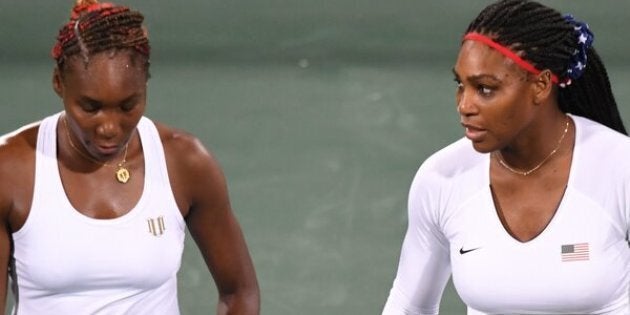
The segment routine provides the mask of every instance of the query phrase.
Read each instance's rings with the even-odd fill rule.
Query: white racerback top
[[[156,126],[147,118],[143,117],[137,126],[144,153],[145,173],[143,193],[134,208],[122,216],[112,219],[94,219],[81,214],[70,204],[61,182],[57,159],[57,123],[60,117],[60,112],[43,120],[39,128],[36,151],[36,163],[33,200],[29,215],[23,227],[13,234],[14,248],[11,270],[12,286],[16,303],[13,313],[17,315],[46,314],[56,315],[79,314],[179,314],[176,275],[179,269],[184,245],[185,223],[176,203],[170,186],[162,144]]]

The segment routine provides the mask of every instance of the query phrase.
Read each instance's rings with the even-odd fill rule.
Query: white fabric
[[[33,201],[27,221],[21,229],[13,234],[15,249],[13,256],[14,271],[12,276],[16,304],[14,314],[22,315],[113,314],[179,314],[176,275],[180,266],[185,234],[185,225],[172,193],[168,177],[162,144],[155,125],[148,119],[143,117],[138,125],[138,129],[144,151],[145,173],[143,193],[135,207],[124,215],[113,219],[94,219],[83,215],[73,208],[64,191],[60,178],[57,161],[56,130],[59,113],[43,120],[39,129],[36,152],[36,171]],[[162,230],[158,224],[159,217],[164,224]]]
[[[502,225],[495,209],[489,185],[490,155],[476,152],[468,140],[462,139],[433,155],[420,168],[411,186],[409,198],[409,224],[402,248],[398,272],[383,311],[383,315],[414,314],[437,314],[444,287],[451,273],[458,293],[469,309],[468,314],[603,314],[630,315],[630,249],[628,238],[630,227],[630,139],[588,119],[572,115],[576,128],[576,141],[567,190],[556,213],[544,231],[534,239],[523,243],[512,238]],[[562,246],[588,243],[588,260],[562,261]],[[460,255],[460,250],[470,251]]]

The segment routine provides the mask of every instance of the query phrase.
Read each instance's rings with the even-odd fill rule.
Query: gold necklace
[[[537,170],[555,154],[559,149],[568,131],[569,127],[569,118],[567,117],[565,128],[556,146],[541,162],[531,169],[526,171],[520,171],[515,169],[510,166],[503,160],[502,155],[500,151],[496,151],[495,157],[496,156],[501,166],[513,173],[523,176],[527,176]]]
[[[128,151],[128,142],[125,146],[124,154],[122,160],[117,164],[116,169],[115,175],[118,182],[123,184],[127,183],[130,178],[130,174],[129,170],[125,167],[126,159]],[[73,142],[70,135],[68,123],[66,118],[64,116],[63,121],[67,138],[70,145],[79,155],[91,162],[97,164],[108,167],[113,167],[109,163],[101,162],[86,154],[85,154],[76,147]]]

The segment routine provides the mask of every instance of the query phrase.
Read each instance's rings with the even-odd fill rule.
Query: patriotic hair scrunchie
[[[564,16],[565,20],[573,26],[577,37],[577,49],[575,50],[570,58],[566,74],[567,78],[566,82],[560,84],[561,87],[571,84],[571,80],[578,79],[583,73],[587,65],[587,51],[592,46],[594,39],[594,35],[591,31],[587,23],[575,20],[573,16],[569,14]]]

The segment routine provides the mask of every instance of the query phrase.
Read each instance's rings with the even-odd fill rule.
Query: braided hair
[[[96,0],[78,0],[72,10],[70,20],[59,31],[56,42],[51,53],[56,62],[59,69],[63,69],[64,63],[69,57],[80,56],[83,60],[86,67],[92,54],[108,51],[127,50],[134,52],[134,57],[142,57],[148,75],[150,47],[146,30],[142,25],[144,18],[140,12],[131,10],[125,6],[115,5],[111,3],[100,3]]]
[[[582,75],[576,79],[569,79],[570,71],[568,65],[578,46],[578,39],[573,25],[557,11],[534,1],[526,0],[502,0],[492,4],[484,9],[470,24],[466,33],[475,32],[490,36],[498,43],[520,53],[522,58],[530,62],[538,69],[548,69],[562,80],[571,84],[559,88],[558,99],[559,107],[563,112],[583,116],[603,124],[622,133],[627,134],[612,92],[607,72],[601,59],[593,47],[589,47],[586,52],[588,63]]]

